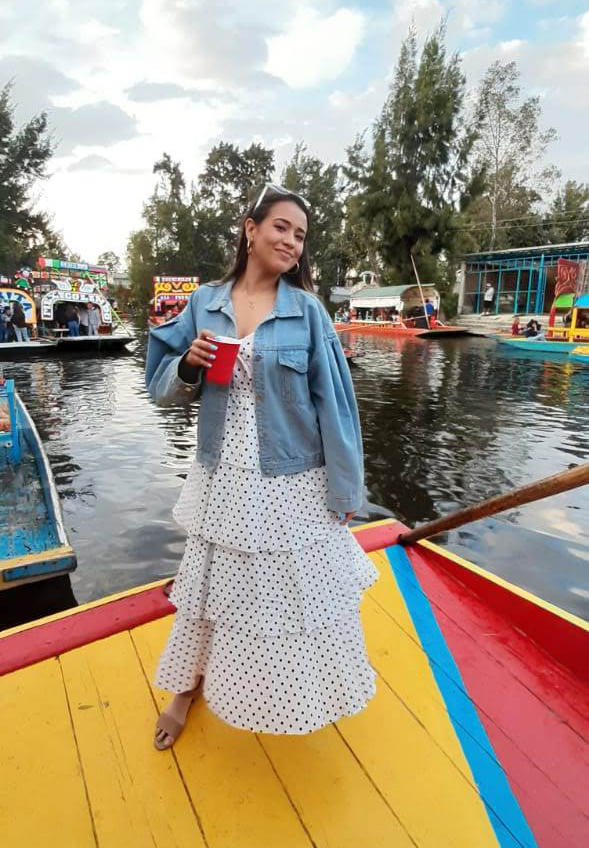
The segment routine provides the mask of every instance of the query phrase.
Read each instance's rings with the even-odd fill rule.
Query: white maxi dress
[[[178,611],[158,666],[155,684],[177,694],[193,688],[199,675],[204,675],[204,696],[211,711],[230,725],[252,731],[279,734],[304,734],[362,710],[375,692],[375,674],[367,657],[358,608],[362,593],[377,579],[378,572],[348,530],[327,507],[327,479],[325,466],[289,475],[262,476],[259,461],[252,371],[253,333],[242,341],[229,393],[225,430],[219,463],[213,472],[194,460],[173,515],[189,536],[170,599]]]

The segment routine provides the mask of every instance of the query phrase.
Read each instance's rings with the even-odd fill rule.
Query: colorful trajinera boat
[[[425,313],[426,299],[430,301],[435,314],[439,311],[440,296],[434,286],[417,284],[384,287],[374,286],[363,287],[350,293],[349,302],[351,307],[356,313],[356,319],[346,322],[335,322],[337,332],[349,331],[400,337],[439,338],[447,336],[461,336],[470,334],[465,328],[443,324],[432,315],[428,317]],[[373,317],[367,318],[370,313]]]
[[[15,389],[13,380],[6,380],[0,387],[0,522],[2,529],[0,536],[0,591],[73,571],[76,567],[76,557],[66,534],[59,499],[50,465],[34,423]]]
[[[380,579],[364,596],[361,609],[370,659],[377,672],[377,694],[362,713],[303,737],[256,735],[229,727],[213,715],[201,699],[193,706],[185,731],[171,752],[159,753],[152,746],[153,725],[166,697],[150,685],[169,627],[170,604],[157,582],[0,635],[0,703],[5,730],[0,739],[5,814],[0,817],[0,844],[9,848],[39,844],[39,837],[62,848],[144,848],[148,845],[223,848],[329,848],[450,848],[569,848],[589,844],[589,624],[427,541],[403,548],[397,542],[402,526],[388,519],[355,529],[357,539],[380,571]]]
[[[150,326],[157,326],[182,311],[186,305],[192,293],[198,289],[201,278],[194,276],[155,276],[153,280],[153,296],[150,301],[149,322]]]
[[[589,365],[589,346],[577,346],[570,352],[569,356],[570,360],[578,364]]]
[[[367,334],[374,334],[397,337],[439,338],[448,337],[465,336],[470,334],[466,328],[443,324],[434,319],[429,327],[420,327],[410,326],[403,320],[392,321],[354,320],[346,323],[338,322],[334,324],[337,332],[359,332]]]
[[[29,342],[14,341],[0,344],[0,356],[11,358],[20,355],[34,355],[67,351],[91,350],[109,352],[123,349],[134,337],[118,318],[107,296],[108,273],[106,268],[91,265],[41,257],[37,262],[38,270],[20,272],[13,281],[3,277],[0,281],[0,308],[8,308],[17,300],[23,308],[29,337]],[[73,307],[87,309],[89,305],[99,316],[98,334],[72,336],[63,328],[67,322],[67,309]]]

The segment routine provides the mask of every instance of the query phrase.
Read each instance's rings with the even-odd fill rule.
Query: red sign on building
[[[555,293],[556,298],[563,294],[571,293],[575,294],[577,291],[577,285],[579,274],[579,263],[563,259],[558,259],[557,266],[557,275]]]

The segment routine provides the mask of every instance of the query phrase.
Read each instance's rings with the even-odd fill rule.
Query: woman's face
[[[307,230],[307,219],[305,214],[294,201],[284,200],[272,205],[266,218],[258,225],[251,219],[246,220],[246,235],[252,243],[252,251],[250,255],[269,272],[278,275],[284,274],[295,266],[303,251]]]

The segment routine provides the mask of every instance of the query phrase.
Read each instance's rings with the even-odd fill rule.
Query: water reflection
[[[366,476],[369,497],[411,525],[577,464],[589,456],[589,372],[581,367],[501,350],[490,340],[473,338],[427,342],[352,335],[346,341],[365,354],[353,371],[365,438]],[[14,377],[44,440],[62,499],[66,524],[80,564],[71,581],[80,603],[175,573],[183,546],[183,536],[172,520],[171,511],[194,454],[197,410],[159,409],[152,404],[143,385],[145,333],[140,331],[137,343],[127,355],[23,361],[5,365],[5,375]],[[545,597],[589,618],[589,542],[583,517],[589,500],[586,490],[576,490],[452,533],[442,541],[464,556]]]
[[[355,377],[364,428],[368,485],[373,498],[391,509],[410,526],[586,461],[589,454],[589,373],[580,367],[537,356],[505,356],[492,340],[394,341],[381,338],[350,336],[351,345],[366,352]],[[586,488],[562,494],[451,533],[439,540],[461,555],[534,592],[589,619],[588,531],[584,520],[589,498]]]

